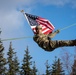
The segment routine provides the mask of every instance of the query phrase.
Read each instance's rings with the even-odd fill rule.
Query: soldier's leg
[[[59,40],[61,41],[56,40],[54,41],[50,40],[50,47],[48,47],[52,50],[59,47],[70,46],[76,46],[76,40]]]
[[[76,46],[76,40],[66,40],[64,41],[60,40],[62,41],[57,41],[59,46],[61,47],[66,46]]]
[[[76,46],[76,40],[63,40],[57,41],[59,40],[53,40],[55,41],[50,40],[48,45],[46,45],[46,49],[44,48],[46,51],[52,51],[57,48],[67,46]]]

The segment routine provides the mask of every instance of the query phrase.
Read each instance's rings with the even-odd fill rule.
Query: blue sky
[[[32,36],[33,37],[34,34],[33,33],[25,18],[21,12],[19,11],[23,9],[25,12],[35,15],[45,18],[51,21],[54,26],[55,26],[55,30],[63,28],[72,24],[76,23],[76,1],[74,0],[41,0],[43,1],[39,0],[16,0],[18,1],[14,0],[10,0],[4,1],[6,0],[0,0],[0,27],[2,31],[1,37],[2,39],[13,38],[28,36]],[[30,53],[30,55],[34,58],[31,60],[36,61],[36,65],[40,72],[40,73],[44,73],[45,71],[45,64],[46,60],[49,60],[49,62],[51,65],[53,61],[55,56],[59,57],[60,58],[64,51],[60,48],[56,49],[55,50],[51,52],[47,52],[42,49],[34,42],[32,38],[25,38],[27,39],[17,40],[12,41],[11,39],[13,47],[17,53],[18,58],[21,63],[24,55],[24,51],[28,45]],[[61,32],[52,39],[54,40],[69,40],[76,39],[76,26],[73,26],[73,27],[60,31]],[[5,47],[5,56],[8,50],[10,41],[3,41],[3,43]],[[74,49],[76,48],[72,47],[65,47],[70,53],[74,53]]]

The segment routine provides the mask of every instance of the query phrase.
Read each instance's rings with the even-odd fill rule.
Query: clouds
[[[15,31],[23,25],[22,14],[21,12],[16,9],[19,7],[19,2],[20,4],[21,0],[15,0],[17,1],[13,0],[0,0],[0,26],[2,30],[2,31],[6,33],[7,31],[9,33],[10,31],[10,33],[15,30]],[[23,5],[22,2],[21,4]]]
[[[31,1],[31,0],[26,1],[28,0],[0,0],[0,18],[1,16],[0,21],[0,25],[2,25],[2,28],[4,24],[4,27],[8,26],[12,28],[12,27],[16,26],[15,27],[18,25],[19,27],[21,23],[22,25],[22,15],[21,14],[23,13],[20,13],[20,10],[24,9],[29,12],[31,11],[31,7],[30,7],[32,3],[33,5],[33,2],[34,0]]]

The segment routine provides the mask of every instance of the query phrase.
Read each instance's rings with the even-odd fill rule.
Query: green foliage
[[[30,65],[32,65],[32,61],[31,60],[32,58],[29,53],[28,46],[25,51],[24,58],[23,59],[23,63],[21,69],[22,67],[22,74],[25,75],[31,75],[31,73],[32,69],[31,69]]]
[[[15,71],[15,75],[18,74],[19,75],[20,74],[20,70],[18,69],[20,69],[18,59],[16,55],[16,51],[14,57],[14,61]]]
[[[3,54],[4,49],[3,45],[0,39],[0,75],[4,75],[6,70],[6,66],[5,68],[6,63],[6,59],[4,57],[4,52]]]
[[[55,60],[53,64],[52,63],[51,75],[64,75],[64,70],[62,70],[62,63],[61,63],[59,58],[58,60],[55,56]]]
[[[19,71],[19,65],[18,67],[19,64],[16,56],[16,52],[12,51],[14,50],[12,47],[12,43],[10,41],[9,52],[7,54],[8,56],[7,61],[8,59],[8,66],[9,66],[8,70],[7,75],[16,75]]]

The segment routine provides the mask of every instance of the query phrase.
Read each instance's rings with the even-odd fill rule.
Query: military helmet
[[[42,26],[41,25],[37,25],[36,28],[37,29],[42,29]]]

